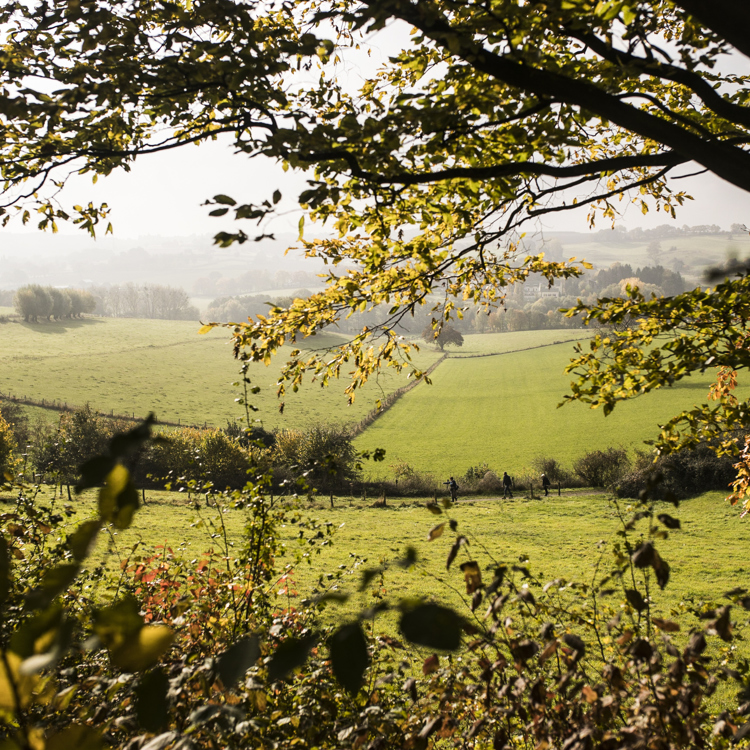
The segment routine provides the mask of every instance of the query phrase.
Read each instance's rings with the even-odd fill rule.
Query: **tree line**
[[[12,296],[13,306],[25,322],[38,322],[42,320],[57,320],[79,318],[84,314],[95,314],[105,317],[123,317],[198,321],[200,317],[199,309],[191,304],[190,298],[184,289],[158,284],[136,284],[131,282],[126,284],[103,287],[92,287],[86,290],[70,289],[59,289],[54,287],[32,284],[19,288]]]
[[[199,309],[193,305],[187,292],[182,288],[150,283],[140,284],[130,282],[125,284],[91,288],[91,293],[96,299],[96,313],[105,317],[119,317],[198,321],[200,317]]]
[[[96,308],[96,299],[89,291],[74,289],[60,289],[31,284],[17,290],[13,299],[14,306],[18,314],[27,322],[39,322],[39,320],[57,320],[79,318],[84,314],[92,314]]]

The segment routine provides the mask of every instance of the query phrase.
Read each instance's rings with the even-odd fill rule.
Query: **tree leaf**
[[[429,541],[433,541],[443,535],[445,524],[446,523],[442,523],[435,526],[429,531],[427,539]]]
[[[135,691],[135,703],[136,715],[140,726],[148,732],[157,733],[167,727],[169,719],[169,704],[167,698],[167,692],[169,688],[169,679],[164,669],[155,669],[142,675],[140,683]]]
[[[93,542],[101,527],[101,522],[97,520],[90,520],[81,523],[74,533],[68,536],[67,543],[70,548],[74,558],[78,562],[83,561],[86,557]]]
[[[227,650],[219,656],[217,668],[218,673],[225,688],[231,689],[237,682],[256,662],[260,654],[259,642],[257,636],[248,636],[238,641]]]
[[[627,600],[633,608],[640,613],[647,608],[647,604],[640,592],[634,589],[627,589],[625,593]]]
[[[165,625],[146,625],[141,628],[136,635],[130,636],[121,644],[110,650],[110,657],[113,664],[123,670],[135,672],[142,671],[153,666],[172,644],[174,635],[171,629]]]
[[[356,694],[363,683],[364,673],[370,663],[370,658],[366,640],[359,621],[355,621],[339,628],[334,632],[328,643],[334,676],[349,693]]]
[[[464,621],[454,610],[432,603],[426,603],[408,609],[403,613],[399,623],[399,628],[404,637],[411,642],[429,648],[450,651],[456,650],[460,645]]]
[[[101,520],[106,523],[112,523],[117,529],[124,529],[130,526],[134,514],[140,504],[138,493],[127,469],[119,463],[107,476],[105,485],[99,491],[99,511]]]
[[[270,682],[274,682],[286,676],[295,669],[302,666],[306,661],[310,651],[316,640],[316,636],[309,635],[301,638],[289,638],[278,645],[274,651],[268,666]]]
[[[100,730],[95,727],[86,726],[75,723],[71,723],[61,731],[52,734],[46,741],[45,750],[99,750],[103,747],[103,743]]]
[[[466,591],[469,596],[482,587],[482,579],[480,569],[476,561],[469,561],[461,564],[460,568],[464,575],[466,586]]]

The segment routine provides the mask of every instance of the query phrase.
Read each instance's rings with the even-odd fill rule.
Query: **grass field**
[[[221,329],[200,337],[195,322],[92,318],[53,324],[0,323],[0,392],[38,400],[45,399],[80,405],[88,402],[97,410],[145,416],[151,410],[162,420],[219,426],[245,413],[233,400],[242,394],[231,384],[238,379],[238,363],[232,357],[228,333]],[[391,390],[407,384],[406,377],[388,373],[362,391],[351,408],[346,405],[343,379],[325,390],[308,384],[297,394],[287,394],[283,416],[279,413],[275,382],[284,352],[270,368],[258,365],[251,371],[252,382],[263,390],[252,400],[261,410],[256,416],[268,427],[286,426],[301,427],[318,422],[357,422],[374,407],[376,400]],[[415,362],[425,368],[439,357],[439,353],[426,350],[415,355]],[[331,335],[310,340],[316,348],[329,346],[344,339]]]
[[[288,554],[279,562],[292,561],[297,548],[307,553],[303,563],[293,568],[290,599],[310,597],[319,579],[343,571],[341,580],[332,584],[352,595],[349,610],[367,605],[371,593],[357,593],[361,570],[349,572],[358,556],[369,567],[386,564],[384,593],[394,601],[407,594],[436,598],[461,607],[462,575],[456,565],[446,574],[445,558],[452,541],[450,532],[433,542],[427,542],[427,532],[434,524],[452,517],[471,542],[458,561],[475,558],[483,569],[493,569],[497,563],[515,564],[521,558],[542,582],[557,579],[590,583],[602,553],[603,569],[609,569],[609,547],[619,527],[614,506],[604,495],[563,492],[563,496],[534,501],[517,497],[513,500],[485,499],[462,501],[438,518],[428,512],[419,501],[390,500],[388,508],[371,508],[346,498],[337,498],[335,509],[319,503],[306,511],[319,522],[331,522],[336,530],[331,545],[322,548],[296,542],[297,526],[288,526],[283,532]],[[682,522],[682,528],[658,544],[662,555],[673,568],[669,587],[654,593],[655,608],[664,616],[689,600],[711,602],[737,585],[745,585],[749,569],[746,552],[748,520],[739,520],[740,510],[727,505],[721,493],[708,493],[667,510]],[[149,491],[149,503],[136,514],[132,528],[115,533],[119,557],[128,558],[135,544],[141,544],[134,554],[143,556],[155,545],[166,544],[187,560],[198,559],[211,548],[219,553],[217,537],[212,538],[216,510],[190,507],[184,494]],[[244,512],[230,510],[226,516],[230,544],[240,546]],[[408,572],[393,564],[410,544],[417,550],[418,564]],[[94,513],[94,494],[87,493],[78,503],[79,520]],[[119,569],[117,555],[109,561],[110,571]],[[749,615],[740,611],[735,616],[744,623]],[[100,561],[97,553],[89,559],[92,566]]]
[[[675,386],[617,406],[609,417],[578,403],[557,407],[567,390],[571,378],[562,373],[574,351],[571,342],[496,356],[464,359],[450,357],[433,372],[431,385],[421,384],[400,399],[356,440],[360,449],[386,448],[387,455],[380,474],[388,474],[390,466],[403,461],[419,471],[434,472],[441,481],[449,475],[460,476],[471,466],[486,463],[497,472],[521,473],[537,455],[552,457],[568,466],[585,452],[610,446],[642,447],[642,440],[658,435],[658,425],[685,408],[705,401],[711,375],[694,377]],[[537,332],[466,337],[464,349],[459,350],[459,357],[476,347],[488,352],[494,338],[515,342],[511,348],[520,348],[524,341],[541,343],[545,333],[549,342],[572,335],[564,331]]]
[[[673,263],[678,260],[684,264],[681,273],[693,283],[704,285],[703,274],[707,268],[725,263],[732,256],[744,258],[750,255],[750,238],[746,235],[734,235],[731,239],[725,235],[704,235],[667,238],[660,241],[662,251],[656,262],[667,268],[672,268]],[[596,269],[607,268],[614,262],[628,263],[634,268],[654,265],[655,260],[647,253],[649,242],[596,241],[592,236],[592,242],[563,242],[566,257],[573,256],[593,262]]]

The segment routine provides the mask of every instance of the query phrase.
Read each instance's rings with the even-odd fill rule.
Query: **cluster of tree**
[[[249,435],[235,424],[230,424],[224,429],[205,429],[182,428],[169,431],[164,440],[151,443],[133,464],[135,478],[143,486],[162,488],[167,484],[212,481],[219,489],[244,487],[251,469],[261,467],[268,472],[276,489],[293,486],[301,476],[310,486],[322,491],[349,490],[349,484],[361,477],[359,454],[355,451],[349,431],[336,426],[318,425],[305,430],[282,430],[270,433],[256,427]],[[128,430],[128,423],[98,414],[87,405],[71,412],[63,412],[56,424],[40,421],[30,424],[18,404],[0,400],[0,417],[4,426],[0,441],[6,466],[24,464],[26,469],[52,481],[72,486],[81,466],[104,450],[115,434]]]
[[[71,289],[60,289],[32,284],[20,288],[14,293],[13,304],[18,314],[27,322],[37,322],[41,319],[53,320],[60,320],[66,318],[80,318],[84,314],[92,314],[96,308],[96,300],[90,291]]]
[[[459,347],[463,346],[464,340],[463,335],[450,324],[446,324],[436,327],[430,322],[422,331],[422,337],[425,342],[434,344],[442,351],[444,351],[445,346],[450,345]]]
[[[276,289],[285,289],[304,286],[318,286],[321,280],[316,272],[299,270],[293,271],[282,269],[274,272],[266,269],[250,269],[242,273],[232,276],[223,276],[217,271],[212,272],[206,276],[199,279],[193,284],[193,293],[200,296],[216,296],[229,297]]]
[[[96,313],[106,317],[121,317],[178,320],[199,320],[200,316],[199,310],[191,304],[190,297],[184,289],[161,284],[138,284],[131,282],[121,285],[113,285],[105,287],[92,287],[90,291],[96,301]]]
[[[306,289],[300,289],[288,296],[248,295],[233,297],[222,297],[212,300],[207,307],[206,315],[208,319],[218,321],[243,321],[258,315],[267,315],[272,306],[286,307],[296,298],[300,297],[305,298],[312,293]]]

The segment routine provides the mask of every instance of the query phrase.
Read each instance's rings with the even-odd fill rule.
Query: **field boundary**
[[[575,338],[556,341],[550,343],[544,344],[501,352],[495,352],[480,354],[470,354],[464,355],[450,354],[446,354],[445,357],[458,360],[465,359],[480,358],[498,356],[526,351],[553,346],[566,343],[576,342],[582,339],[580,336]]]
[[[445,353],[425,371],[423,377],[419,378],[385,396],[381,401],[380,407],[372,410],[361,420],[352,427],[350,431],[351,436],[355,437],[359,435],[379,417],[395,404],[397,400],[418,385],[436,369],[443,361],[449,357],[449,354]]]
[[[5,394],[0,391],[0,400],[5,400],[19,404],[41,408],[47,410],[70,413],[82,407],[58,401],[51,401],[44,399],[39,400],[15,396],[9,393]],[[131,415],[125,414],[115,414],[112,409],[109,414],[92,408],[93,413],[105,419],[118,420],[136,423],[143,422],[142,418],[136,418],[133,412]],[[184,427],[196,429],[207,429],[207,423],[201,425],[155,419],[154,424],[165,426],[178,427]]]

